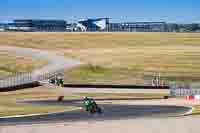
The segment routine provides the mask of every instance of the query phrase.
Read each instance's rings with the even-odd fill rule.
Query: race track
[[[115,104],[110,104],[99,104],[104,110],[102,114],[91,114],[86,112],[82,109],[68,112],[57,113],[45,115],[37,116],[18,117],[12,118],[0,118],[0,125],[16,125],[50,123],[61,122],[82,121],[86,120],[87,121],[95,120],[96,121],[115,120],[128,119],[135,119],[143,117],[164,117],[175,116],[186,113],[191,110],[191,108],[182,106],[162,105],[155,105],[151,104],[145,105],[137,105]],[[59,56],[46,51],[32,49],[30,48],[5,47],[1,47],[2,50],[13,51],[20,55],[27,56],[31,56],[34,58],[41,58],[48,61],[47,65],[37,70],[32,73],[32,78],[37,81],[39,81],[39,77],[46,73],[52,73],[59,70],[64,69],[71,69],[71,68],[81,64],[79,61],[72,60],[66,59],[62,56]],[[51,105],[55,105],[59,104],[55,101],[46,100],[48,101],[27,101],[24,103],[32,104],[36,104],[42,106]],[[81,101],[77,100],[73,100],[69,101],[65,101],[61,104],[64,106],[75,106],[82,107]],[[59,88],[65,92],[74,92],[72,91],[80,92],[81,90],[85,91],[84,89],[64,88]],[[105,90],[100,89],[92,90],[92,92],[96,92],[101,91],[105,92]],[[91,92],[91,88],[86,90],[87,91]],[[113,91],[111,88],[106,91]]]
[[[0,125],[17,125],[32,124],[51,123],[63,122],[82,121],[92,121],[90,120],[101,121],[110,120],[135,119],[144,117],[146,118],[157,117],[155,118],[177,116],[181,114],[183,114],[191,110],[191,108],[187,107],[180,106],[160,105],[139,105],[109,104],[100,104],[99,106],[104,109],[102,114],[91,114],[87,112],[82,109],[68,112],[57,113],[48,115],[37,116],[33,116],[14,118],[0,118]],[[58,105],[57,101],[45,100],[43,101],[27,101],[24,103],[33,104],[34,104],[42,106],[49,105]],[[78,100],[66,100],[65,102],[59,103],[64,106],[75,106],[82,107],[82,103]]]

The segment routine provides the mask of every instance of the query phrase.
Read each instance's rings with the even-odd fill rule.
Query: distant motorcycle
[[[52,84],[63,87],[64,86],[64,82],[63,78],[59,77],[55,77],[57,78],[52,78],[48,80],[49,84]]]
[[[57,100],[57,102],[62,102],[64,100],[64,96],[59,96]]]
[[[98,106],[94,100],[94,99],[86,97],[84,100],[84,104],[85,108],[86,111],[91,113],[94,114],[92,113],[97,113],[101,114],[102,113],[102,109]]]

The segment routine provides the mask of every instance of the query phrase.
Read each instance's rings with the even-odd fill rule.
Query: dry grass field
[[[5,45],[43,49],[62,52],[67,57],[78,59],[87,64],[71,71],[66,72],[66,81],[73,83],[102,83],[125,84],[143,84],[145,79],[151,79],[155,72],[160,72],[164,78],[172,80],[187,80],[185,81],[200,80],[200,59],[199,61],[200,53],[200,33],[0,33],[0,45]]]
[[[24,57],[16,55],[13,53],[11,53],[7,51],[1,51],[0,49],[0,77],[10,76],[17,73],[24,72],[29,72],[36,68],[40,67],[47,63],[46,61],[42,60],[37,60],[33,59],[30,57]]]

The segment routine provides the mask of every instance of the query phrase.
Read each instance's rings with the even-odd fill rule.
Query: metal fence
[[[36,82],[43,81],[43,80],[47,80],[54,77],[58,75],[64,75],[64,70],[62,69],[57,71],[51,72],[42,73],[36,74],[35,72],[23,73],[18,73],[14,76],[8,77],[4,79],[1,79],[0,82],[0,86],[1,90],[3,88],[14,87],[22,85],[29,84]]]
[[[196,95],[200,95],[200,89],[198,87],[194,87],[190,85],[186,84],[181,85],[179,84],[171,84],[170,87],[170,92],[171,96],[185,96]]]
[[[22,73],[18,73],[14,76],[5,78],[0,80],[0,89],[11,87],[15,87],[17,86],[29,84],[37,82],[44,81],[49,79],[54,78],[57,76],[64,76],[64,69],[59,69],[61,70],[53,71],[49,72],[49,71],[37,73],[37,72]],[[168,84],[170,88],[170,92],[171,96],[181,96],[196,95],[200,95],[200,89],[197,87],[192,86],[188,84],[178,84],[175,82],[170,82],[166,84]],[[200,88],[200,83],[199,86]]]
[[[173,91],[173,89],[169,92],[171,92],[171,96],[185,96],[196,95],[200,95],[200,89],[174,89]]]

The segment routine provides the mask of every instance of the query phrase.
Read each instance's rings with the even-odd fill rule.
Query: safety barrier
[[[174,84],[170,84],[170,92],[171,96],[183,96],[187,99],[192,99],[193,96],[200,95],[200,90],[198,86],[195,86],[197,87],[188,84],[184,84],[180,85],[181,84],[172,83]]]
[[[200,95],[189,95],[184,97],[186,98],[185,99],[190,101],[195,100],[200,100]]]
[[[40,81],[47,80],[58,75],[64,75],[64,69],[62,69],[60,70],[48,72],[36,73],[36,71],[34,72],[22,73],[18,73],[14,76],[8,77],[4,79],[1,79],[0,82],[0,89],[6,89],[16,87],[22,86],[22,87],[27,85],[34,84]]]
[[[170,89],[170,92],[172,96],[189,96],[200,95],[200,89],[182,89],[179,88],[175,89]]]

